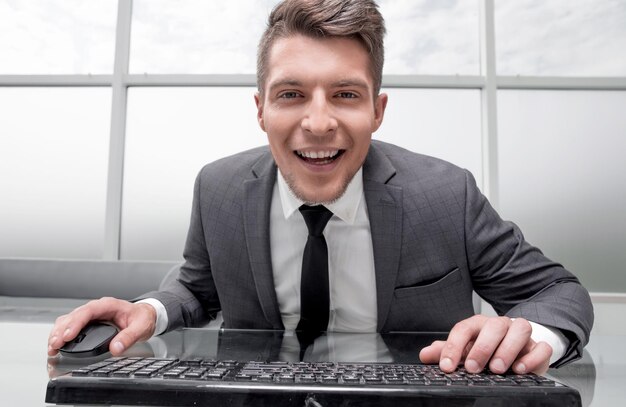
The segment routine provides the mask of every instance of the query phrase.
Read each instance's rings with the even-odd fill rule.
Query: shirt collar
[[[362,168],[360,168],[350,182],[345,192],[339,199],[332,203],[325,205],[332,213],[348,224],[354,224],[357,212],[363,193],[363,187]],[[295,196],[289,187],[281,172],[277,168],[277,180],[279,193],[285,219],[287,219],[305,203]]]

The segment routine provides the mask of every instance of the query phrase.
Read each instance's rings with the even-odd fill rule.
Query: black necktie
[[[308,228],[309,232],[304,251],[301,276],[301,303],[300,320],[296,330],[311,333],[326,331],[329,319],[329,287],[328,264],[328,252],[326,242],[322,232],[333,213],[323,206],[312,206],[302,205],[299,209],[303,216]]]

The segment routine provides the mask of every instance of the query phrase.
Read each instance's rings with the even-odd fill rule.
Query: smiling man
[[[354,38],[312,38],[297,33],[288,37],[276,40],[269,51],[267,77],[263,78],[260,93],[255,96],[260,127],[267,133],[271,152],[281,174],[296,197],[309,204],[330,203],[340,198],[355,175],[362,166],[368,152],[372,133],[376,131],[382,122],[387,99],[386,94],[379,94],[368,69],[370,64],[368,51]]]
[[[267,134],[269,147],[254,149],[206,165],[196,180],[190,229],[178,278],[162,291],[149,293],[136,303],[109,298],[90,302],[58,320],[50,334],[48,353],[52,356],[91,319],[109,319],[123,329],[111,343],[111,352],[117,356],[135,342],[177,327],[198,325],[222,310],[225,328],[366,332],[451,330],[448,338],[421,350],[420,357],[426,363],[439,363],[443,371],[452,371],[462,362],[471,373],[488,366],[494,371],[545,372],[551,362],[555,367],[580,356],[594,320],[589,295],[572,274],[527,243],[516,225],[502,220],[479,191],[470,173],[443,161],[370,139],[383,121],[388,96],[381,93],[384,23],[375,3],[369,0],[287,0],[275,7],[259,46],[257,108],[259,125]],[[501,317],[473,316],[472,290],[491,303]]]

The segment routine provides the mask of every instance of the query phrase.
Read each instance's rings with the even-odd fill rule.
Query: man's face
[[[269,52],[267,75],[263,95],[255,95],[260,126],[267,134],[271,151],[277,165],[295,195],[307,203],[318,203],[331,202],[341,197],[350,181],[362,165],[369,149],[372,133],[377,130],[382,121],[387,99],[385,93],[374,97],[373,81],[369,72],[368,52],[357,40],[344,38],[314,39],[299,35],[276,40]]]

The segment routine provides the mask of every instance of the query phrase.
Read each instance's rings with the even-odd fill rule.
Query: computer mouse
[[[110,341],[117,335],[118,330],[115,326],[102,322],[94,321],[85,326],[75,338],[64,345],[59,350],[62,355],[69,357],[93,357],[101,355],[108,352]]]

